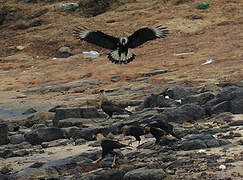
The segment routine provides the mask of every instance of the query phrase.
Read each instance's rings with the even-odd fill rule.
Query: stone
[[[60,139],[56,140],[48,142],[42,142],[41,145],[43,148],[54,147],[60,146],[64,146],[70,143],[70,140],[66,139]]]
[[[62,131],[61,130],[61,129],[53,127],[47,127],[49,128],[44,128],[36,129],[32,131],[31,132],[26,134],[25,137],[26,141],[27,141],[33,145],[37,145],[42,143],[43,142],[47,142],[59,139],[62,139],[64,136]]]
[[[143,104],[143,108],[146,108],[151,107],[149,108],[158,107],[169,107],[176,106],[176,102],[175,101],[171,99],[167,99],[162,95],[156,94],[152,94],[151,96],[145,99]]]
[[[23,134],[18,134],[10,136],[10,143],[13,144],[19,144],[25,141],[25,138]]]
[[[166,96],[167,94],[170,98],[175,99],[179,99],[186,98],[188,96],[195,94],[195,93],[185,89],[183,86],[176,86],[171,88],[170,89],[169,87],[165,93]]]
[[[66,58],[72,56],[71,49],[69,47],[63,46],[65,47],[61,47],[58,51],[58,56],[56,57],[61,58]]]
[[[75,178],[75,179],[84,180],[95,180],[93,179],[98,180],[122,180],[122,176],[123,176],[122,172],[118,169],[109,169],[111,170],[107,169],[109,170],[101,170],[92,172],[92,171],[88,173],[82,174],[82,176],[80,177]]]
[[[230,112],[230,102],[228,101],[224,101],[212,107],[211,108],[211,113],[215,114],[219,114],[225,112]]]
[[[6,18],[6,17],[8,14],[9,13],[7,7],[5,7],[3,6],[0,10],[0,25],[2,25]]]
[[[192,103],[199,103],[197,104],[202,105],[211,100],[216,96],[213,93],[209,92],[206,92],[198,94],[187,96],[189,97],[183,98],[183,101],[182,99],[183,104]]]
[[[6,165],[2,164],[2,166],[0,163],[0,171],[3,175],[4,174],[8,173],[13,170],[13,165],[12,164],[8,164]],[[0,178],[1,180],[1,176],[0,174]]]
[[[165,171],[164,173],[163,169],[154,169],[138,168],[140,169],[136,169],[128,172],[124,175],[123,180],[152,180],[150,179],[157,180],[161,180],[165,178],[166,176]]]
[[[60,8],[62,11],[75,11],[79,6],[79,4],[77,3],[65,3],[61,5]]]
[[[47,120],[53,119],[55,115],[54,113],[50,112],[39,112],[35,113],[35,114],[31,116],[26,119],[22,120],[19,124],[26,127],[30,128],[31,127],[35,124],[45,124]]]
[[[95,118],[100,117],[100,115],[96,107],[90,106],[86,106],[88,107],[80,107],[64,108],[60,108],[56,109],[55,119],[54,117],[53,122],[53,126],[57,127],[59,122],[59,120],[70,118]]]
[[[83,119],[81,118],[66,118],[68,119],[63,119],[59,121],[58,126],[60,128],[72,127],[75,126],[80,128],[83,127]]]
[[[8,125],[5,123],[0,123],[0,145],[4,145],[9,143],[8,132]]]
[[[22,113],[26,115],[31,114],[37,112],[34,108],[30,108],[28,109],[24,112]]]
[[[121,77],[118,75],[114,76],[112,76],[111,79],[112,82],[117,82],[121,80]]]
[[[205,115],[205,110],[201,106],[194,104],[186,104],[174,109],[163,110],[165,111],[161,114],[163,115],[164,113],[165,120],[172,122],[189,122],[198,120],[204,118],[206,114]]]
[[[93,134],[94,135],[97,131],[96,129],[88,128],[81,128],[83,129],[78,129],[74,131],[72,136],[71,137],[75,139],[79,139],[80,138],[90,141],[90,140],[94,140]]]
[[[200,140],[201,139],[197,139],[195,140],[183,141],[180,147],[180,149],[187,151],[188,150],[202,149],[206,149],[207,147],[207,146],[204,141]]]
[[[73,127],[69,127],[60,129],[63,131],[65,139],[66,138],[70,138],[74,135],[75,131],[79,129],[79,128],[75,126]]]

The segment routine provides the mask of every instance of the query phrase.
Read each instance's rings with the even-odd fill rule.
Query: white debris
[[[54,60],[58,59],[54,57],[55,58],[51,58]]]
[[[207,151],[205,149],[201,149],[197,151],[200,153],[205,152]]]
[[[20,46],[20,45],[16,47],[16,49],[21,51],[22,50],[26,48],[24,46]]]
[[[208,60],[204,63],[200,64],[202,65],[206,65],[212,63],[213,61],[214,60],[210,59]]]
[[[225,165],[220,165],[219,168],[223,170],[227,168],[226,167]]]
[[[167,95],[166,94],[165,99],[169,99],[170,97]]]
[[[182,104],[182,100],[180,99],[178,100],[174,100],[177,102],[181,104]]]
[[[84,51],[83,53],[83,57],[86,58],[95,58],[101,55],[100,54],[100,53],[96,51]]]

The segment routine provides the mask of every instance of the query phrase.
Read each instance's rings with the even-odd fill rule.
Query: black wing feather
[[[88,30],[88,29],[84,27],[80,28],[81,27],[76,27],[73,31],[73,35],[78,39],[84,40],[85,41],[89,43],[91,43],[104,48],[113,50],[117,49],[117,44],[119,41],[119,39],[115,37],[108,35],[100,31],[94,31]]]
[[[148,41],[153,40],[157,38],[163,38],[167,36],[168,32],[168,31],[167,27],[163,27],[159,26],[155,28],[143,28],[136,31],[130,36],[128,38],[128,47],[131,48],[135,48],[139,46]]]

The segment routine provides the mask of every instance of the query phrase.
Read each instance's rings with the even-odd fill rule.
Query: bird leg
[[[92,164],[96,164],[100,162],[102,159],[102,157],[98,158],[97,160],[93,161],[92,160]]]
[[[115,162],[116,160],[116,153],[113,158],[112,167],[111,165],[112,168],[116,166]]]

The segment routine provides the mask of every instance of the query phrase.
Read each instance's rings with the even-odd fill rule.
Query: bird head
[[[92,136],[95,138],[100,142],[103,140],[101,139],[105,139],[104,138],[103,134],[99,133],[97,133]]]
[[[127,37],[122,37],[120,38],[120,42],[122,45],[126,45],[128,41]]]
[[[145,126],[144,129],[144,134],[148,134],[150,131],[150,127],[149,126]]]
[[[101,101],[108,101],[108,98],[107,97],[104,89],[102,89],[98,92],[100,92],[98,99]]]

